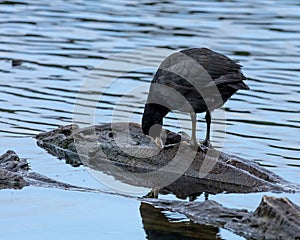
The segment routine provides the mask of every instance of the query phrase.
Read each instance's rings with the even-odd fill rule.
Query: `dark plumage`
[[[241,65],[222,54],[213,51],[206,48],[193,48],[174,53],[166,58],[159,67],[151,83],[150,89],[142,120],[142,129],[145,134],[155,138],[160,136],[163,119],[171,110],[177,110],[190,113],[192,120],[192,140],[196,145],[196,113],[206,112],[207,131],[204,143],[207,147],[209,144],[209,140],[211,117],[211,111],[222,106],[237,90],[250,88],[242,81],[246,79],[241,71]]]

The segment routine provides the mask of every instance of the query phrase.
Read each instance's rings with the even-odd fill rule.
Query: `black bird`
[[[163,122],[163,118],[172,110],[177,110],[190,113],[192,122],[192,143],[198,146],[196,139],[196,113],[206,112],[205,116],[207,127],[206,137],[202,144],[208,147],[210,146],[210,135],[211,113],[214,109],[221,107],[237,90],[242,89],[248,90],[250,88],[243,82],[246,78],[241,71],[241,65],[222,54],[218,53],[206,48],[193,48],[180,51],[170,55],[160,65],[151,83],[148,98],[144,110],[142,121],[142,127],[143,133],[150,136],[155,139],[159,138]]]

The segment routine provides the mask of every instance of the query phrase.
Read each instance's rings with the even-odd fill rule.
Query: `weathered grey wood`
[[[158,208],[184,214],[193,221],[200,224],[208,224],[217,227],[222,227],[248,239],[267,240],[283,239],[286,240],[296,240],[300,239],[300,207],[296,205],[286,198],[279,198],[267,196],[263,196],[260,204],[254,212],[250,212],[246,210],[227,208],[216,202],[211,200],[200,202],[188,202],[148,199],[144,201]]]
[[[66,162],[76,166],[81,164],[113,176],[117,180],[133,185],[154,188],[158,186],[160,181],[165,181],[165,178],[154,178],[140,173],[157,171],[171,161],[178,150],[181,140],[185,141],[183,150],[188,154],[192,150],[189,140],[175,133],[164,131],[162,137],[165,142],[165,148],[159,149],[154,142],[141,132],[140,125],[133,123],[117,123],[112,126],[108,124],[98,125],[80,129],[77,125],[64,126],[49,132],[37,135],[38,144],[52,154],[66,160]],[[198,149],[193,160],[184,172],[169,171],[165,172],[165,176],[172,176],[176,174],[181,174],[175,181],[158,189],[160,193],[172,193],[181,198],[189,197],[192,199],[203,192],[216,194],[222,192],[246,193],[267,191],[288,192],[299,191],[299,186],[288,182],[275,174],[261,167],[254,162],[213,150],[206,152]],[[245,210],[226,208],[214,201],[194,202],[169,201],[156,199],[140,198],[140,200],[164,210],[174,211],[184,214],[196,223],[205,224],[217,227],[222,227],[247,238],[260,239],[298,239],[300,227],[299,219],[300,213],[300,208],[285,198],[277,198],[265,196],[256,211],[249,212]],[[205,164],[210,164],[205,160],[209,153],[208,161],[214,161],[213,167],[204,175],[199,174],[199,169]],[[144,158],[139,156],[150,155],[155,152],[154,156]],[[184,156],[180,161],[185,161]]]
[[[10,188],[19,189],[29,185],[28,181],[26,181],[22,175],[23,172],[27,172],[29,170],[29,166],[26,160],[24,159],[20,159],[19,157],[14,151],[8,150],[8,151],[0,156],[0,189]]]
[[[296,205],[286,198],[279,198],[264,196],[262,199],[260,204],[255,211],[251,213],[240,219],[235,219],[230,221],[225,224],[225,228],[233,231],[242,236],[249,237],[256,239],[285,239],[300,240],[300,207]]]
[[[131,123],[129,127],[132,141],[128,141],[128,136],[126,132],[127,123],[117,123],[112,130],[110,124],[99,125],[81,129],[76,125],[68,125],[37,136],[39,146],[44,148],[54,155],[64,159],[75,167],[82,164],[111,175],[117,179],[132,185],[148,187],[157,187],[163,178],[154,179],[153,177],[146,178],[144,173],[156,171],[165,165],[173,158],[182,136],[165,130],[163,137],[166,141],[167,146],[163,149],[159,149],[152,140],[142,134],[139,125]],[[216,227],[223,227],[241,236],[251,239],[300,239],[300,207],[285,198],[277,198],[264,196],[258,208],[252,213],[245,210],[227,208],[212,200],[201,202],[193,202],[171,201],[141,197],[136,199],[158,208],[184,214],[196,223],[205,224]],[[172,193],[181,198],[189,197],[192,199],[203,192],[209,193],[230,192],[242,193],[264,191],[291,192],[300,190],[298,185],[289,183],[273,173],[264,169],[252,161],[248,161],[235,156],[213,151],[209,159],[216,162],[206,175],[199,175],[199,167],[205,163],[204,159],[208,153],[198,150],[191,164],[181,176],[177,176],[175,181],[159,189],[160,193]],[[31,171],[26,160],[19,158],[15,152],[8,151],[0,157],[0,188],[14,188],[19,189],[29,185],[60,188],[69,190],[99,192],[104,192],[100,190],[84,188],[63,183]],[[192,151],[187,139],[183,139],[184,150]],[[181,173],[176,170],[163,173],[167,176]],[[144,155],[155,153],[153,157],[139,158],[141,151]],[[114,138],[114,134],[119,134],[118,144]],[[128,150],[132,150],[132,154],[128,154]]]
[[[28,163],[26,159],[21,159],[13,150],[9,150],[0,156],[0,189],[11,189],[9,188],[17,189],[21,189],[24,187],[31,185],[41,187],[55,188],[59,188],[71,190],[84,191],[89,191],[94,189],[92,189],[79,187],[54,180],[38,173],[31,171]]]
[[[165,149],[159,149],[149,137],[142,134],[139,124],[133,123],[114,123],[114,125],[109,124],[97,125],[81,129],[76,125],[72,125],[64,126],[46,133],[42,133],[37,136],[38,144],[52,154],[64,159],[70,164],[75,165],[83,164],[91,168],[111,175],[116,179],[132,185],[154,188],[160,186],[160,192],[165,193],[172,192],[177,196],[181,198],[185,198],[189,196],[194,196],[203,192],[214,194],[222,192],[247,193],[251,192],[274,191],[280,192],[293,191],[294,186],[275,174],[261,167],[255,162],[243,159],[236,156],[226,154],[213,149],[206,153],[199,148],[191,162],[188,162],[188,167],[183,171],[177,169],[177,163],[179,168],[186,160],[185,156],[193,152],[192,146],[188,142],[188,138],[181,142],[181,135],[168,131],[164,131],[162,138],[166,140]],[[144,174],[137,173],[153,172],[158,171],[171,162],[178,151],[180,146],[183,153],[181,158],[170,168],[158,175]],[[200,169],[204,169],[213,162],[206,174],[201,174]],[[148,157],[139,157],[150,155],[154,152],[154,156]],[[162,186],[161,182],[168,183]]]

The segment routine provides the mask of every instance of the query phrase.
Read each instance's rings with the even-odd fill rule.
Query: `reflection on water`
[[[91,1],[87,2],[67,1],[56,1],[49,3],[41,3],[37,1],[1,2],[0,76],[2,80],[0,86],[1,131],[4,136],[27,136],[72,121],[74,104],[79,88],[88,72],[112,54],[125,50],[143,47],[158,47],[162,50],[206,46],[240,60],[244,67],[244,71],[252,90],[248,92],[240,92],[225,106],[227,122],[225,150],[235,153],[241,153],[246,157],[260,161],[264,164],[290,169],[300,166],[298,161],[299,139],[295,137],[295,131],[300,128],[299,113],[299,63],[299,5],[291,1],[278,3],[267,1],[253,3],[235,2],[201,2],[181,1],[159,2],[140,1],[135,3],[128,1],[122,1],[112,4],[108,1]],[[97,122],[109,121],[113,110],[121,95],[139,85],[145,86],[140,93],[128,98],[123,110],[128,112],[118,117],[128,119],[128,115],[133,112],[132,119],[139,122],[146,97],[147,87],[155,68],[143,70],[146,64],[144,56],[132,55],[130,60],[140,64],[140,70],[128,73],[119,79],[121,84],[104,93],[104,97],[98,106]],[[101,76],[112,75],[118,72],[118,64],[122,65],[123,59],[98,72],[96,81],[101,81]],[[174,130],[179,130],[178,123],[170,114],[165,126]],[[216,128],[213,138],[217,146],[221,141],[222,133]],[[163,57],[156,54],[152,58],[153,66],[157,66]],[[189,117],[184,117],[188,123],[185,131],[189,131]],[[205,127],[201,119],[200,127]],[[199,130],[199,138],[204,134]]]
[[[0,1],[0,128],[1,144],[6,143],[7,139],[32,136],[41,131],[72,122],[74,105],[80,87],[90,71],[112,55],[121,51],[143,47],[153,47],[163,50],[176,50],[192,47],[207,47],[227,55],[234,59],[239,59],[244,68],[251,91],[239,92],[225,105],[226,123],[218,117],[214,117],[215,125],[225,124],[226,130],[224,151],[257,161],[262,165],[274,167],[275,172],[293,182],[298,182],[300,165],[299,150],[300,141],[296,134],[300,127],[299,93],[300,61],[300,31],[299,27],[300,13],[300,4],[295,0],[279,1],[266,0],[262,1],[172,1],[131,1],[127,0],[109,1],[64,1],[56,0],[48,2],[22,0],[14,1]],[[128,59],[120,59],[104,69],[98,69],[95,81],[101,81],[101,76],[118,76],[118,68],[126,61],[137,63],[141,67],[124,75],[118,79],[118,84],[104,92],[100,89],[83,93],[86,107],[95,105],[90,100],[92,94],[103,96],[96,112],[96,121],[100,123],[109,121],[116,104],[122,94],[138,86],[145,86],[136,94],[126,96],[120,106],[124,111],[115,117],[121,120],[130,116],[131,120],[140,121],[147,92],[147,86],[150,82],[156,66],[162,61],[162,55],[149,53],[149,58],[134,54]],[[171,113],[164,125],[171,130],[179,131],[178,121]],[[217,147],[222,141],[223,131],[213,127],[212,139]],[[203,136],[204,121],[199,117],[199,137]],[[189,132],[189,117],[179,115],[186,123],[184,131]],[[15,151],[22,147],[16,139],[13,146]]]
[[[196,224],[191,221],[186,220],[185,217],[178,217],[174,219],[174,215],[171,219],[166,216],[166,213],[164,214],[161,209],[158,209],[150,205],[145,203],[141,203],[140,210],[141,218],[142,216],[143,226],[148,240],[162,240],[169,239],[176,240],[211,239],[223,239],[218,236],[219,229],[215,227],[200,224]]]

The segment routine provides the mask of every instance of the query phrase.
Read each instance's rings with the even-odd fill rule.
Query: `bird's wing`
[[[208,84],[208,88],[210,86],[217,85],[217,86],[221,84],[234,84],[240,82],[241,82],[247,78],[239,71],[235,72],[230,72],[220,76],[218,78],[214,79],[214,82]]]
[[[239,78],[239,81],[246,79],[244,75],[241,73],[241,69],[242,65],[238,64],[238,62],[232,60],[226,56],[222,54],[218,53],[206,48],[196,48],[180,51],[188,57],[193,59],[206,70],[213,80],[214,79],[216,82],[216,79],[223,80],[226,78],[231,79],[227,77],[232,74],[232,80],[235,81]]]
[[[217,53],[205,48],[197,48],[193,49],[190,49],[175,53],[166,58],[160,65],[152,81],[152,84],[156,83],[164,85],[172,88],[184,96],[189,95],[197,89],[196,92],[205,93],[205,89],[220,85],[225,84],[236,89],[248,89],[247,85],[242,82],[245,78],[241,71],[241,65],[222,54]]]

